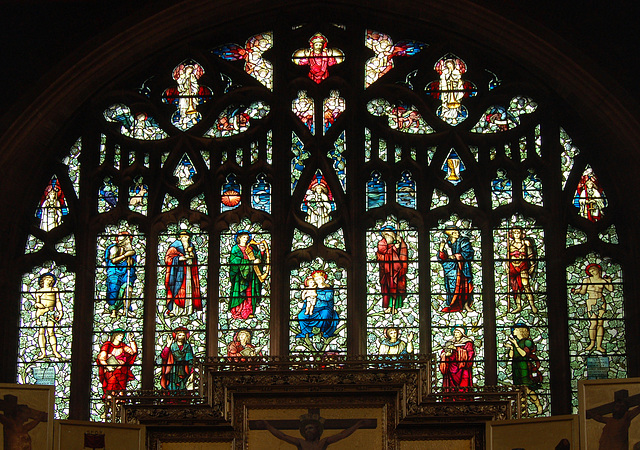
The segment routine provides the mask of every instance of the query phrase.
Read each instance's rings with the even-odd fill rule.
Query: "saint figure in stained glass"
[[[340,92],[337,90],[331,90],[329,96],[329,97],[324,100],[323,108],[324,126],[324,132],[325,134],[337,119],[344,111],[346,107],[346,103],[344,98],[340,97]]]
[[[166,343],[158,358],[158,364],[162,364],[161,369],[160,384],[163,389],[172,390],[180,390],[193,389],[194,375],[194,353],[191,345],[189,341],[190,333],[186,327],[177,327],[173,331],[167,338]]]
[[[129,345],[126,338],[125,331],[121,329],[116,329],[112,331],[110,339],[103,343],[96,361],[99,368],[99,377],[103,390],[103,399],[110,398],[108,392],[114,390],[125,390],[129,381],[135,379],[131,368],[138,354],[137,345],[131,336]]]
[[[116,236],[115,242],[108,246],[105,251],[104,258],[106,269],[106,293],[108,308],[110,312],[110,317],[114,319],[120,314],[125,314],[129,317],[134,317],[131,301],[133,291],[133,287],[136,280],[136,252],[132,245],[132,237],[129,232],[123,231]]]
[[[444,282],[446,293],[446,305],[441,311],[447,313],[465,310],[472,311],[473,295],[473,279],[472,266],[471,262],[474,257],[474,249],[468,237],[461,234],[460,230],[457,226],[447,225],[444,231],[445,237],[440,242],[437,258],[441,263],[444,275]]]
[[[380,287],[383,300],[383,308],[385,313],[396,314],[403,305],[404,297],[406,293],[406,276],[408,268],[408,246],[393,226],[388,225],[382,227],[380,232],[381,238],[378,243],[376,253],[376,257],[379,264],[380,283]]]
[[[315,112],[313,99],[308,97],[306,89],[298,92],[298,96],[292,103],[292,110],[305,126],[310,130],[311,134],[314,134],[315,129],[314,124],[314,116]]]
[[[327,280],[328,277],[325,271],[317,270],[311,273],[310,278],[312,278],[314,287],[309,289],[315,290],[315,296],[308,296],[308,298],[313,298],[314,304],[313,310],[311,314],[306,314],[308,307],[304,304],[304,309],[298,314],[298,318],[301,332],[295,336],[299,339],[313,336],[317,333],[326,338],[333,336],[337,329],[339,322],[339,317],[334,308],[334,290]],[[307,287],[308,283],[310,287],[312,283],[305,280],[305,285],[303,289]]]
[[[200,283],[196,250],[193,246],[190,233],[186,230],[181,230],[176,241],[169,246],[165,255],[166,272],[165,285],[167,298],[166,315],[171,316],[189,315],[195,310],[201,311],[203,307],[200,289]]]
[[[292,57],[292,61],[297,65],[309,65],[309,71],[308,75],[310,79],[319,84],[329,76],[328,67],[342,63],[345,58],[343,50],[335,48],[327,48],[328,40],[322,33],[315,33],[309,41],[309,48],[302,48],[295,51]]]
[[[59,185],[58,179],[54,176],[46,187],[42,196],[37,210],[36,215],[40,220],[40,228],[47,232],[61,225],[63,216],[68,215],[68,209],[64,193]]]
[[[415,336],[413,332],[410,331],[406,341],[401,339],[400,340],[401,333],[401,329],[394,327],[388,327],[383,330],[384,339],[380,342],[379,353],[381,355],[403,355],[412,354],[414,350],[413,341]]]
[[[535,277],[535,273],[537,264],[537,250],[535,242],[532,238],[526,236],[526,231],[521,227],[515,226],[509,231],[508,247],[509,263],[508,261],[509,282],[513,297],[516,303],[516,307],[512,312],[509,303],[506,309],[513,313],[518,313],[523,310],[522,301],[523,295],[528,300],[531,310],[535,314],[538,310],[534,303],[534,299],[531,287],[531,283]]]
[[[58,350],[57,338],[55,334],[55,326],[62,320],[63,310],[59,289],[55,286],[58,278],[51,272],[47,272],[40,276],[38,280],[39,287],[35,292],[35,304],[36,312],[35,317],[38,327],[38,347],[40,351],[36,359],[43,359],[47,357],[46,350],[47,337],[53,355],[57,358],[62,358]]]
[[[523,323],[516,323],[511,329],[512,333],[505,344],[508,349],[508,355],[512,363],[512,378],[514,386],[524,386],[526,395],[536,407],[538,416],[543,413],[543,408],[539,398],[535,391],[541,387],[542,381],[542,375],[539,370],[541,364],[536,352],[536,345],[530,337],[530,327]]]
[[[473,378],[472,371],[475,355],[474,342],[467,334],[465,327],[455,327],[452,332],[453,338],[447,341],[440,355],[439,369],[443,376],[442,384],[443,388],[450,388],[447,390],[455,390],[455,388],[465,388],[473,386]]]
[[[165,103],[175,104],[178,108],[171,118],[172,124],[183,131],[192,127],[200,121],[202,117],[200,113],[196,109],[198,105],[204,103],[210,99],[212,95],[211,89],[205,86],[201,86],[198,81],[204,73],[203,67],[197,63],[193,61],[179,64],[173,71],[172,76],[178,86],[166,89],[163,95]]]
[[[303,212],[306,212],[305,220],[309,223],[319,228],[331,220],[330,215],[335,208],[335,204],[332,193],[322,173],[318,171],[312,180],[306,192],[301,208]]]
[[[461,102],[463,98],[468,97],[475,96],[477,92],[475,85],[468,81],[463,80],[462,76],[467,70],[466,64],[460,59],[454,55],[448,54],[440,59],[435,65],[434,69],[439,75],[439,80],[429,83],[425,88],[432,96],[441,100],[441,104],[436,112],[439,118],[451,125],[456,126],[467,118],[468,112]]]
[[[589,166],[583,174],[578,184],[574,199],[574,205],[579,208],[579,214],[593,223],[601,219],[603,215],[603,210],[608,204],[607,200],[601,187],[598,179]]]
[[[269,274],[269,267],[270,257],[268,243],[264,240],[259,243],[252,239],[252,235],[246,230],[240,230],[236,235],[236,244],[232,247],[229,258],[229,277],[231,284],[231,289],[229,303],[229,309],[233,319],[244,319],[253,318],[262,298],[262,286]]]
[[[604,336],[604,315],[606,311],[606,300],[604,296],[604,289],[613,292],[612,277],[603,274],[602,266],[595,263],[590,263],[585,270],[587,276],[583,279],[580,287],[571,289],[571,292],[583,295],[587,293],[586,308],[586,312],[589,319],[589,337],[590,345],[584,350],[589,351],[595,347],[597,351],[606,352],[602,345]]]
[[[248,329],[243,329],[236,332],[232,342],[228,346],[227,355],[231,357],[240,357],[247,356],[251,357],[256,356],[261,356],[262,352],[251,343],[252,338],[252,334]]]

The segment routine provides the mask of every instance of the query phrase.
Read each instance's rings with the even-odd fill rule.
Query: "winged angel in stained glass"
[[[245,43],[244,47],[238,44],[230,43],[215,48],[212,52],[223,59],[230,61],[244,60],[245,64],[244,68],[245,72],[262,83],[267,88],[272,89],[273,81],[273,66],[271,62],[263,58],[263,53],[272,48],[273,42],[273,37],[272,32],[266,32],[249,37]]]
[[[329,76],[328,67],[342,63],[345,58],[343,50],[335,48],[327,48],[328,40],[322,33],[315,33],[309,41],[309,48],[302,48],[295,51],[292,57],[292,61],[297,65],[309,65],[309,71],[308,75],[310,79],[319,84]]]
[[[396,56],[412,56],[420,52],[427,44],[409,40],[404,40],[394,44],[389,35],[372,30],[366,30],[365,45],[373,51],[376,55],[367,60],[365,67],[365,89],[372,84],[378,79],[390,71],[394,66],[394,62],[393,58]]]

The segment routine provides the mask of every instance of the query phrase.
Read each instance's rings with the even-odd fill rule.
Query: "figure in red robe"
[[[117,329],[112,332],[110,340],[106,341],[102,345],[96,361],[99,368],[99,379],[102,385],[103,391],[103,399],[109,398],[108,392],[114,390],[125,390],[128,382],[134,378],[131,367],[137,356],[137,346],[131,337],[129,346],[126,342],[124,329]]]
[[[408,249],[405,242],[397,233],[394,227],[390,226],[384,226],[381,230],[382,239],[378,243],[376,257],[379,263],[380,273],[380,285],[383,298],[383,308],[386,313],[396,314],[399,308],[403,306],[403,301],[406,291],[406,276],[408,268]]]
[[[178,239],[171,244],[166,253],[165,257],[166,269],[165,284],[167,297],[166,314],[169,316],[176,316],[189,315],[195,310],[199,311],[203,309],[200,287],[197,257],[194,247],[192,246],[190,233],[184,230],[179,233]]]
[[[442,386],[445,388],[464,388],[473,386],[472,367],[475,354],[473,340],[466,335],[464,328],[460,327],[456,327],[453,331],[453,339],[449,340],[442,351],[440,357],[439,369],[443,376],[443,381]]]
[[[334,48],[327,48],[327,38],[319,32],[311,37],[309,44],[309,48],[300,49],[295,52],[292,59],[295,64],[300,65],[309,65],[309,78],[319,84],[329,76],[328,67],[342,63],[344,59],[344,54],[341,50]]]

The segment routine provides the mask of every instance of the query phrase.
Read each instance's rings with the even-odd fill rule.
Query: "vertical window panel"
[[[431,255],[430,265],[431,289],[431,336],[432,348],[438,359],[438,369],[435,374],[437,382],[441,387],[451,390],[463,389],[472,386],[481,386],[485,384],[484,375],[484,321],[482,309],[482,283],[480,230],[472,226],[472,222],[454,215],[430,231]],[[452,375],[457,368],[464,370],[458,375]],[[455,353],[451,347],[456,347]]]
[[[109,390],[138,389],[140,384],[144,302],[143,297],[146,266],[146,239],[135,225],[123,221],[116,225],[108,225],[97,237],[93,337],[93,364],[91,390],[91,416],[94,421],[108,417],[104,402],[110,398]]]
[[[500,226],[493,231],[496,314],[496,347],[498,351],[498,379],[500,384],[525,385],[526,395],[525,415],[550,415],[549,393],[548,328],[546,279],[546,255],[544,230],[536,225],[535,220],[515,215],[502,221]]]
[[[340,267],[333,261],[326,261],[319,257],[314,260],[301,263],[299,268],[293,269],[290,274],[290,329],[289,333],[290,345],[290,354],[321,355],[346,354],[347,338],[346,324],[347,320],[347,276],[346,269]]]
[[[384,220],[378,220],[375,227],[366,231],[367,256],[367,354],[403,355],[418,353],[419,345],[418,332],[419,318],[419,274],[417,257],[418,253],[418,234],[416,229],[409,226],[406,221],[390,216]]]
[[[623,275],[620,263],[596,253],[590,253],[585,256],[577,258],[566,270],[567,282],[567,304],[569,320],[568,328],[573,408],[577,411],[577,381],[582,379],[623,378],[627,376],[625,325],[623,286]]]
[[[247,218],[238,223],[231,224],[220,236],[220,290],[219,295],[218,356],[253,356],[269,354],[270,338],[269,326],[270,320],[271,286],[271,234],[263,229],[260,224],[251,222]]]
[[[74,319],[74,289],[76,282],[76,275],[64,266],[50,261],[22,275],[22,280],[18,350],[17,382],[27,384],[54,385],[55,393],[54,413],[56,418],[63,419],[68,418],[71,379],[72,359],[71,349],[72,339],[72,327]]]
[[[208,267],[209,237],[198,225],[183,219],[176,223],[169,224],[164,232],[158,235],[158,251],[156,297],[155,370],[154,387],[172,390],[194,389],[193,367],[190,358],[202,358],[206,354],[207,298],[209,265]]]

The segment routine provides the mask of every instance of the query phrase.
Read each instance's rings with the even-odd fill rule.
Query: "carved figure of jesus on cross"
[[[629,397],[628,390],[619,390],[614,393],[614,400],[615,401],[586,410],[586,418],[595,420],[605,424],[599,442],[599,450],[628,450],[629,446],[629,440],[628,431],[632,421],[640,412],[640,393]],[[612,417],[603,417],[608,414],[612,414]],[[637,406],[633,409],[629,410],[631,406]]]
[[[293,420],[279,420],[275,421],[257,420],[249,421],[249,428],[253,430],[267,430],[277,438],[293,445],[302,450],[325,450],[329,445],[348,437],[358,429],[373,429],[377,428],[377,419],[331,419],[327,420],[321,417],[318,408],[309,408],[307,414],[301,415],[299,421]],[[282,433],[281,429],[299,429],[303,438],[299,438]],[[335,435],[320,439],[324,429],[344,429]]]
[[[23,404],[18,404],[16,396],[8,394],[2,399],[0,399],[0,411],[4,412],[0,416],[0,422],[3,426],[4,444],[4,449],[23,450],[31,450],[31,438],[28,433],[41,422],[45,422],[49,419],[47,412],[32,409],[28,406]]]

